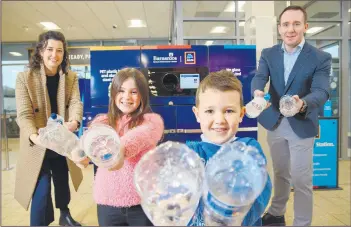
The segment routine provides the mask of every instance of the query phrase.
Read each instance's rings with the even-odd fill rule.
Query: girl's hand
[[[83,168],[85,168],[89,165],[90,161],[90,160],[87,156],[86,158],[79,162],[77,163],[79,164],[85,167]]]
[[[124,159],[125,149],[123,145],[121,145],[120,149],[119,153],[120,151],[120,157],[115,166],[107,170],[111,171],[115,171],[118,170],[122,168],[124,163]]]
[[[78,167],[82,169],[86,168],[89,164],[90,162],[90,160],[87,156],[86,158],[79,162],[74,162]]]

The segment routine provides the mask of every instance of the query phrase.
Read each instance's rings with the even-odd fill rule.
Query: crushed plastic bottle
[[[282,115],[286,117],[291,117],[295,115],[299,112],[299,109],[297,108],[297,104],[295,99],[290,95],[285,95],[280,99],[279,104],[279,109]]]
[[[70,132],[67,128],[63,126],[64,118],[60,116],[53,112],[48,120],[47,126],[39,129],[39,134],[40,142],[45,145],[49,149],[50,149],[63,156],[70,157],[72,151],[78,144],[79,139],[74,133]]]
[[[138,193],[141,198],[141,205],[145,213],[155,226],[186,226],[189,222],[197,208],[198,204],[200,200],[204,177],[204,164],[196,152],[190,149],[184,144],[169,141],[162,144],[145,154],[135,167],[134,176],[134,182]]]
[[[95,124],[89,128],[83,135],[81,139],[81,146],[80,144],[81,149],[76,150],[74,154],[75,159],[80,157],[83,159],[85,155],[89,157],[93,163],[99,167],[110,168],[114,167],[120,158],[120,140],[118,135],[116,131],[111,127],[107,125],[103,124]]]
[[[247,213],[256,199],[262,191],[266,183],[268,175],[265,167],[266,161],[255,147],[249,146],[241,142],[235,142],[231,144],[223,145],[219,151],[207,162],[205,173],[205,182],[202,200],[204,204],[204,221],[206,226],[240,226]]]
[[[264,95],[264,97],[257,96],[252,100],[248,103],[246,104],[245,109],[246,110],[245,113],[248,118],[257,118],[262,112],[266,107],[268,102],[270,99],[270,93],[269,95],[268,93]]]
[[[70,159],[76,163],[79,167],[83,167],[82,165],[78,164],[78,163],[82,161],[86,158],[87,158],[87,156],[85,152],[84,151],[84,147],[82,141],[82,139],[80,139],[77,146],[72,150],[71,154]]]

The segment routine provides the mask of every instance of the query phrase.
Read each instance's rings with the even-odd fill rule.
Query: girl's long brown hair
[[[138,108],[134,112],[130,114],[131,118],[128,123],[128,127],[131,128],[135,127],[141,124],[143,120],[143,114],[151,112],[149,101],[149,90],[148,83],[144,75],[138,70],[134,68],[124,68],[117,73],[114,77],[112,81],[110,92],[110,98],[108,110],[108,121],[109,125],[115,129],[117,129],[116,121],[121,118],[123,114],[117,107],[115,103],[115,99],[122,85],[126,80],[130,78],[134,79],[138,92],[141,98],[141,102]]]

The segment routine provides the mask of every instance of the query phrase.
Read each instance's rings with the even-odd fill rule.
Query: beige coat
[[[46,84],[46,75],[43,67],[30,75],[29,71],[19,73],[16,80],[16,91],[17,120],[20,130],[20,151],[17,159],[15,187],[14,197],[27,211],[29,206],[37,181],[45,154],[45,149],[35,145],[30,147],[29,136],[34,133],[37,133],[39,128],[45,127],[48,119],[51,114],[51,106]],[[76,74],[70,71],[65,75],[60,70],[60,76],[57,96],[58,114],[65,117],[65,121],[77,120],[81,123],[83,107],[80,97],[78,82],[78,78]],[[76,192],[83,178],[80,168],[76,166],[73,162],[67,159],[67,162],[70,174]]]

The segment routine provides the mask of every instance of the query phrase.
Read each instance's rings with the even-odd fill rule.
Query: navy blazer
[[[286,86],[284,80],[284,52],[281,48],[281,43],[270,48],[263,49],[261,55],[258,68],[256,74],[252,80],[251,85],[251,95],[257,89],[263,91],[267,82],[270,81],[269,88],[269,93],[271,96],[271,106],[262,112],[258,119],[259,123],[268,130],[273,130],[276,126],[281,115],[279,109],[279,100],[284,95],[296,95],[305,100],[308,106],[306,113],[302,114],[299,113],[292,117],[287,118],[294,132],[301,138],[309,138],[317,135],[319,125],[318,120],[318,116],[319,110],[329,98],[329,80],[331,65],[331,55],[316,48],[306,42],[305,43],[295,63],[290,74]]]

